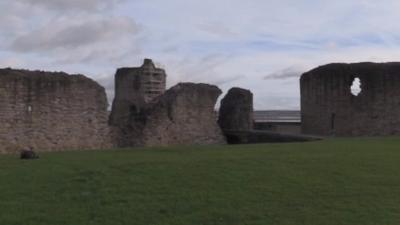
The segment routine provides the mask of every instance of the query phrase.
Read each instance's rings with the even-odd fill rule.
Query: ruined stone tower
[[[156,67],[155,66],[151,59],[145,59],[143,64],[141,67],[131,68],[121,68],[117,70],[115,77],[115,97],[112,106],[112,111],[109,121],[111,125],[119,126],[128,124],[132,118],[132,115],[136,116],[136,119],[140,119],[141,112],[144,106],[152,100],[165,92],[166,86],[166,74],[164,70]]]

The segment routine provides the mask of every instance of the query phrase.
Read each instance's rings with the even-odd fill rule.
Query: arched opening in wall
[[[353,96],[358,96],[361,92],[362,91],[361,86],[361,82],[360,78],[356,77],[355,79],[354,77],[352,84],[350,88],[350,91]]]

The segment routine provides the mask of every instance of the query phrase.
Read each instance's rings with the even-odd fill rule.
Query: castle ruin
[[[237,88],[232,89],[223,102],[218,125],[214,108],[221,91],[217,86],[205,84],[180,83],[166,91],[166,74],[164,70],[156,67],[150,59],[146,59],[141,67],[118,69],[115,75],[115,95],[110,116],[107,110],[108,104],[104,88],[92,80],[82,75],[70,75],[65,73],[6,69],[0,69],[0,153],[18,151],[28,146],[38,151],[58,151],[72,149],[102,149],[118,147],[207,144],[225,144],[227,136],[234,137],[236,143],[245,143],[287,141],[305,141],[311,139],[305,136],[291,136],[252,130],[252,96],[251,92]],[[400,121],[397,116],[400,111],[400,99],[393,97],[400,95],[400,63],[359,63],[349,64],[337,63],[318,67],[302,75],[300,80],[302,133],[323,136],[380,136],[400,134]],[[352,93],[351,86],[359,81],[361,89],[356,93]],[[221,131],[222,126],[225,130],[225,134]]]
[[[235,87],[231,88],[221,101],[221,104],[219,112],[218,123],[223,130],[253,130],[254,126],[253,111],[253,95],[250,90]]]
[[[222,92],[217,86],[203,84],[181,83],[166,91],[166,72],[162,69],[156,68],[151,59],[146,59],[141,67],[135,68],[122,68],[117,70],[115,77],[115,96],[110,116],[107,110],[108,106],[105,89],[94,81],[82,75],[69,75],[65,73],[4,69],[0,69],[0,137],[0,153],[18,151],[26,147],[32,147],[37,151],[56,151],[72,149],[103,149],[115,147],[151,146],[158,145],[222,144],[226,141],[217,123],[214,108],[218,97]]]
[[[144,110],[140,119],[132,120],[127,127],[132,129],[127,139],[128,145],[139,146],[182,145],[201,144],[225,144],[225,138],[217,122],[216,114],[214,108],[217,100],[222,91],[217,87],[213,85],[188,83],[179,83],[168,90],[162,95],[147,105]],[[124,137],[122,134],[118,137]]]
[[[399,118],[400,108],[400,88],[400,63],[355,63],[351,64],[337,63],[318,67],[302,75],[300,80],[301,90],[302,133],[326,136],[375,136],[396,135],[400,134],[400,122]],[[352,94],[351,90],[351,86],[357,81],[361,83],[359,93]]]
[[[36,71],[0,69],[0,152],[6,152],[18,150],[22,147],[31,146],[37,149],[50,149],[54,151],[69,149],[95,149],[111,147],[107,123],[108,117],[107,109],[108,105],[104,88],[99,85],[94,81],[82,75],[70,75],[63,73],[53,73]]]

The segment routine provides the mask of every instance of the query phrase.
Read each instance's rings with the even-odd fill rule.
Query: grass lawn
[[[189,225],[193,224],[210,225],[218,224],[235,225],[257,224],[330,225],[352,224],[359,225],[375,224],[380,225],[400,225],[400,138],[338,139],[307,143],[163,148],[52,153],[41,154],[40,160],[30,161],[22,161],[11,155],[0,156],[0,225],[7,225],[136,225]]]

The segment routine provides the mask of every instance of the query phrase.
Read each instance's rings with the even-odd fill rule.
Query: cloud
[[[162,64],[167,72],[169,86],[181,81],[202,82],[217,84],[224,90],[237,86],[249,89],[254,93],[255,109],[282,109],[299,107],[299,86],[297,77],[316,66],[332,62],[385,61],[398,61],[400,57],[400,25],[392,22],[400,19],[398,12],[400,2],[396,0],[385,0],[381,2],[374,0],[340,0],[334,1],[304,0],[253,0],[249,1],[233,0],[205,0],[199,1],[169,0],[0,0],[0,66],[14,65],[25,68],[55,70],[85,74],[107,86],[107,93],[112,95],[112,77],[117,67],[141,65],[143,58],[149,57]]]
[[[263,78],[266,80],[271,79],[285,79],[294,78],[298,78],[302,75],[301,74],[305,72],[305,69],[301,67],[297,66],[291,66],[275,72],[271,73]]]
[[[126,18],[109,18],[111,19],[104,20],[90,21],[78,24],[71,24],[59,23],[51,24],[43,29],[37,30],[31,32],[16,38],[11,46],[12,50],[20,52],[32,52],[49,51],[60,48],[65,49],[77,48],[86,45],[92,45],[99,42],[103,42],[113,40],[117,40],[120,36],[136,34],[139,29],[137,24],[132,19]]]
[[[27,4],[31,6],[45,7],[46,8],[53,10],[65,11],[72,10],[77,10],[92,11],[102,9],[109,9],[109,8],[114,6],[119,3],[123,2],[123,0],[13,0],[22,4]]]
[[[5,67],[16,68],[21,67],[19,66],[24,64],[24,63],[21,59],[12,57],[8,57],[6,58],[0,58],[0,67]]]
[[[229,27],[217,22],[213,22],[209,23],[202,23],[198,25],[198,28],[201,30],[213,35],[224,37],[231,37],[237,35],[238,35],[238,33],[233,31],[230,27],[229,29]]]
[[[109,106],[111,106],[114,95],[114,75],[112,74],[101,74],[96,77],[96,81],[105,88],[105,90],[107,95]]]
[[[246,77],[245,75],[239,74],[237,75],[225,77],[219,79],[214,81],[214,84],[217,85],[225,85],[235,81],[237,81]]]

